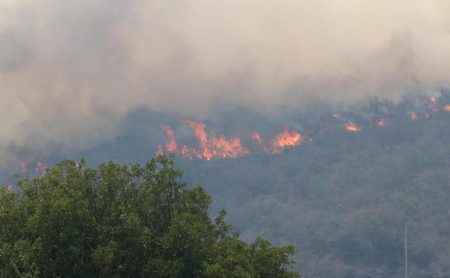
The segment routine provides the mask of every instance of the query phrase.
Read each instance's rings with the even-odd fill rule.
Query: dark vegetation
[[[50,169],[46,175],[36,178],[19,180],[18,191],[0,189],[0,277],[292,277],[300,277],[290,269],[292,265],[290,258],[294,251],[292,246],[274,247],[266,240],[258,238],[250,245],[239,239],[238,235],[231,232],[231,227],[224,222],[223,210],[213,222],[207,214],[212,199],[199,187],[188,188],[180,182],[181,172],[173,167],[172,158],[160,156],[149,161],[143,168],[138,165],[124,166],[110,162],[102,164],[98,170],[84,166],[84,162],[63,161]]]
[[[399,102],[373,99],[358,105],[337,109],[321,102],[299,110],[285,108],[280,114],[267,116],[238,107],[218,112],[217,120],[208,122],[207,130],[228,135],[243,134],[253,129],[261,131],[267,138],[283,129],[285,125],[312,137],[312,142],[306,141],[299,147],[286,150],[282,155],[257,154],[236,159],[204,161],[178,158],[176,164],[186,171],[184,177],[189,184],[202,183],[213,199],[210,215],[218,215],[220,209],[225,208],[228,213],[227,220],[241,232],[241,239],[251,243],[258,235],[267,238],[274,244],[293,243],[298,252],[295,256],[295,267],[305,277],[403,277],[403,232],[406,223],[408,227],[409,271],[411,277],[450,277],[450,112],[442,111],[425,116],[433,106],[425,96],[407,97]],[[85,157],[90,161],[97,162],[113,159],[123,162],[144,161],[154,153],[157,145],[165,142],[165,134],[159,129],[158,124],[170,124],[176,131],[178,143],[195,145],[192,132],[170,117],[141,108],[130,114],[124,122],[120,135],[83,152],[71,153],[70,157]],[[332,115],[336,111],[362,127],[361,132],[348,133]],[[438,99],[438,105],[450,104],[449,94],[444,91]],[[387,119],[383,128],[373,124],[376,119]],[[414,112],[420,117],[417,121],[412,121],[409,116]]]

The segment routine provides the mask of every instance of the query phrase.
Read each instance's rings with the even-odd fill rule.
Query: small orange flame
[[[336,113],[332,116],[339,120],[343,122],[344,122],[344,128],[349,132],[357,132],[361,130],[361,128],[357,125],[354,123],[350,121],[347,121],[346,118],[341,115],[341,114]]]
[[[448,105],[443,105],[445,106],[441,109],[444,111],[450,112],[450,105],[446,104]]]
[[[250,138],[259,145],[264,145],[264,141],[259,133],[255,131],[254,131],[250,133]]]
[[[166,146],[166,150],[169,152],[173,153],[177,153],[178,149],[176,141],[174,132],[170,127],[166,125],[162,125],[160,129],[164,130],[168,138],[168,140]]]
[[[361,130],[361,128],[352,122],[349,122],[345,124],[345,129],[350,132],[357,132]]]
[[[291,131],[287,128],[285,128],[283,132],[277,135],[274,139],[272,143],[272,147],[273,147],[272,153],[277,154],[281,153],[282,149],[286,148],[287,147],[293,147],[298,145],[302,142],[302,138],[301,134],[295,131]]]
[[[418,119],[418,117],[414,111],[412,114],[411,112],[410,119],[413,121],[417,121]]]

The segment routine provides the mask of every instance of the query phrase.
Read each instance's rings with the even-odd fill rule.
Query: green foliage
[[[4,189],[0,190],[0,277],[7,277],[209,277],[299,277],[292,269],[290,257],[295,253],[292,246],[274,247],[267,241],[257,238],[253,244],[247,244],[231,233],[231,227],[224,222],[225,214],[223,210],[213,222],[209,217],[208,210],[212,200],[201,187],[189,188],[180,181],[181,171],[173,167],[173,157],[159,156],[149,161],[144,167],[137,165],[124,166],[109,162],[100,165],[98,170],[86,166],[84,162],[63,161],[51,169],[43,177],[19,180],[17,192]]]

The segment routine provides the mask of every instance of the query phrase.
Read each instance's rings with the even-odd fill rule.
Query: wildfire
[[[350,121],[346,120],[347,119],[340,114],[336,113],[332,116],[339,120],[343,122],[344,122],[344,128],[349,132],[357,132],[361,130],[361,127],[360,127],[356,124]]]
[[[264,140],[263,140],[261,135],[258,132],[254,131],[250,133],[250,138],[259,145],[264,146]]]
[[[281,153],[282,149],[286,148],[287,147],[292,147],[296,146],[300,144],[302,140],[302,138],[301,134],[295,131],[292,131],[287,128],[285,128],[283,132],[277,135],[274,139],[272,143],[272,153],[277,154]]]
[[[217,136],[213,134],[209,136],[205,131],[206,125],[203,123],[192,120],[186,120],[185,123],[194,130],[194,133],[198,141],[199,145],[199,149],[192,149],[187,146],[183,146],[180,153],[184,156],[192,158],[193,157],[201,159],[210,160],[216,157],[227,158],[235,158],[239,156],[249,155],[250,151],[246,148],[242,146],[240,137],[234,137],[228,140],[224,135]]]
[[[173,153],[177,153],[178,149],[176,141],[174,132],[170,127],[166,125],[162,125],[161,128],[166,134],[168,138],[168,140],[166,146],[166,150],[169,152]]]
[[[48,167],[47,166],[43,161],[39,160],[33,165],[29,160],[25,161],[21,161],[19,164],[20,169],[21,173],[27,175],[32,173],[32,170],[30,169],[33,169],[35,173],[38,173],[42,175],[45,175],[47,172]],[[34,169],[32,168],[34,165]]]
[[[349,122],[344,126],[347,131],[352,132],[357,132],[361,130],[361,128],[352,122]]]
[[[35,171],[40,173],[41,175],[45,175],[47,172],[47,168],[48,168],[46,164],[42,161],[37,161]]]
[[[273,155],[281,154],[284,149],[296,147],[300,145],[304,142],[313,142],[311,135],[316,136],[322,136],[330,130],[331,126],[319,127],[316,132],[308,133],[304,135],[287,127],[280,133],[269,138],[265,138],[257,131],[251,131],[243,141],[238,135],[230,138],[223,135],[217,135],[213,133],[207,133],[206,128],[206,124],[195,120],[185,120],[184,124],[193,129],[198,144],[195,148],[184,144],[181,148],[177,143],[175,133],[169,125],[159,125],[160,129],[166,134],[167,140],[165,144],[158,145],[157,154],[162,154],[165,152],[175,153],[183,157],[210,160],[217,158],[236,158],[240,156],[247,156],[255,152],[260,152]],[[424,120],[431,118],[434,114],[443,111],[450,112],[450,104],[442,105],[443,100],[431,96],[429,100],[433,105],[429,103],[426,110],[421,110],[420,115],[412,111],[408,118],[413,121]],[[43,161],[32,159],[30,157],[19,163],[18,168],[22,174],[29,175],[34,175],[38,174],[45,175],[47,172],[47,166]],[[347,119],[341,114],[336,113],[332,115],[347,132],[357,132],[364,128]],[[390,119],[382,118],[373,118],[370,121],[370,126],[385,127]],[[242,142],[251,142],[255,142],[247,148]]]
[[[377,121],[376,120],[376,125],[382,127],[386,126],[386,120],[385,119],[381,119]]]

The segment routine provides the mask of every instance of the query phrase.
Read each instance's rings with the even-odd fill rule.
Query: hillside
[[[422,96],[404,99],[398,103],[375,99],[336,111],[335,107],[321,103],[314,104],[302,111],[288,109],[276,116],[263,115],[240,108],[218,112],[217,120],[209,120],[206,125],[207,136],[229,138],[240,135],[242,145],[247,146],[251,153],[230,158],[213,158],[209,160],[185,157],[180,153],[177,162],[185,171],[184,178],[191,185],[202,184],[214,200],[211,214],[215,215],[222,207],[228,211],[228,221],[240,231],[243,239],[250,241],[261,235],[277,244],[293,243],[297,247],[296,268],[306,277],[398,277],[403,275],[403,236],[405,224],[408,228],[410,274],[416,277],[443,277],[450,272],[450,170],[450,114],[445,107],[450,100],[445,93],[441,96],[432,99]],[[155,154],[158,146],[166,144],[166,135],[160,125],[172,126],[179,147],[183,144],[196,148],[198,143],[196,135],[177,118],[143,109],[138,109],[127,116],[119,136],[99,143],[94,147],[80,152],[66,153],[58,152],[44,159],[50,164],[65,155],[77,158],[84,157],[93,163],[109,159],[124,162],[140,162]],[[274,138],[287,127],[302,134],[301,143],[284,148],[280,153],[267,153],[248,137],[248,131],[258,130],[266,138]],[[357,126],[357,130],[349,130],[345,127],[350,122]]]

